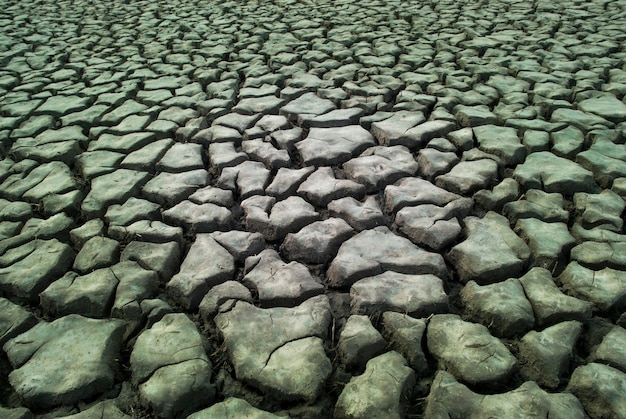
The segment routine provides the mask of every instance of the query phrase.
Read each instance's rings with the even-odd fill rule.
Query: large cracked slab
[[[426,400],[425,417],[464,417],[468,416],[487,417],[543,417],[553,415],[557,417],[582,419],[587,417],[585,410],[578,399],[570,393],[549,393],[541,389],[536,383],[529,381],[515,389],[504,393],[487,395],[476,393],[457,381],[454,376],[445,371],[439,371],[435,376],[430,392]]]
[[[206,353],[203,339],[193,322],[180,312],[166,315],[158,322],[138,336],[130,357],[130,361],[134,384],[138,386],[142,404],[151,407],[159,417],[166,418],[178,417],[214,400],[215,388],[211,381],[211,364]],[[176,386],[171,386],[172,380],[176,381]]]
[[[526,243],[511,230],[507,219],[494,212],[489,212],[482,218],[468,217],[464,220],[466,240],[452,248],[447,257],[457,270],[459,278],[462,282],[473,280],[480,284],[497,282],[521,273],[526,266],[530,256],[530,251]]]
[[[241,301],[237,302],[231,311],[217,315],[214,321],[222,335],[237,378],[258,388],[265,393],[279,400],[299,400],[312,401],[317,398],[332,370],[331,364],[324,351],[322,344],[327,335],[331,320],[330,306],[326,296],[316,296],[293,308],[282,308],[262,309]]]
[[[371,230],[365,230],[343,243],[334,259],[329,266],[327,274],[329,284],[334,287],[343,287],[348,286],[365,277],[379,274],[387,270],[408,274],[432,274],[442,278],[447,278],[448,274],[443,258],[438,254],[429,252],[419,248],[408,240],[394,234],[386,227],[378,227]]]
[[[252,256],[246,259],[245,272],[242,282],[255,292],[262,306],[266,307],[279,306],[291,306],[296,305],[313,296],[322,294],[324,290],[323,285],[315,280],[305,266],[297,262],[284,263],[277,252],[271,249],[266,249],[256,256]]]
[[[502,342],[491,335],[486,327],[481,325],[464,321],[458,315],[448,314],[440,314],[434,316],[430,321],[427,328],[427,335],[428,349],[437,360],[441,368],[450,372],[459,380],[473,385],[493,383],[506,380],[515,370],[517,366],[517,361]]]
[[[115,376],[115,366],[121,346],[124,327],[122,322],[114,320],[95,320],[76,315],[69,315],[49,323],[43,322],[5,344],[4,349],[14,369],[9,375],[10,384],[29,406],[49,408],[62,404],[72,404],[97,395],[112,388]]]
[[[358,125],[348,125],[348,126],[328,128],[312,128],[305,139],[296,143],[295,146],[302,158],[305,165],[326,166],[341,164],[364,151],[369,147],[375,145],[375,141],[373,136],[369,132]]]

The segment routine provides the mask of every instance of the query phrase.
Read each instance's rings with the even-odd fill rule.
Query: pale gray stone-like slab
[[[414,177],[408,177],[400,180],[394,184],[386,187],[384,193],[384,208],[386,212],[395,212],[407,206],[413,206],[427,204],[433,204],[442,207],[452,202],[461,198],[461,196],[441,188],[426,180]]]
[[[398,352],[391,351],[371,359],[367,364],[363,374],[352,378],[340,394],[336,404],[333,417],[339,419],[373,417],[401,418],[404,410],[404,403],[415,382],[415,375],[412,369],[408,367],[405,359]]]
[[[187,230],[202,233],[212,232],[218,230],[225,230],[231,227],[233,223],[233,217],[231,211],[224,207],[210,203],[197,204],[188,200],[181,202],[169,209],[163,211],[163,219],[169,224],[182,226]]]
[[[211,363],[206,353],[204,340],[191,320],[183,313],[167,314],[158,322],[138,336],[130,357],[130,362],[133,375],[133,381],[138,387],[142,404],[153,409],[159,417],[171,418],[180,416],[213,401],[215,394],[215,386],[211,382]],[[172,387],[171,383],[175,378],[177,386]]]
[[[167,138],[161,140],[155,141],[148,144],[139,149],[128,154],[120,164],[120,167],[128,169],[154,172],[155,165],[174,143],[173,140]]]
[[[576,368],[573,373],[566,389],[577,397],[589,415],[593,417],[615,417],[622,418],[626,409],[626,399],[625,395],[626,387],[626,373],[607,365],[596,363],[590,363]]]
[[[420,376],[426,375],[429,370],[428,361],[422,347],[422,343],[425,337],[426,323],[426,319],[417,319],[405,314],[392,311],[383,313],[382,320],[382,334],[391,345],[392,348],[404,356],[407,361],[409,366]]]
[[[393,234],[387,227],[378,227],[371,230],[365,230],[343,243],[337,255],[329,266],[327,273],[329,284],[334,287],[343,287],[348,286],[365,277],[379,274],[387,270],[408,274],[433,274],[445,279],[448,275],[443,259],[440,255],[423,250],[413,244],[409,240]]]
[[[506,203],[503,207],[503,215],[507,216],[512,223],[522,219],[527,219],[531,218],[540,220],[549,223],[566,223],[569,219],[569,212],[564,209],[564,201],[563,196],[559,193],[547,193],[539,189],[531,189],[525,193],[523,199]]]
[[[481,286],[472,281],[468,282],[459,295],[464,306],[464,316],[468,319],[482,324],[488,328],[491,333],[499,337],[510,337],[524,334],[534,327],[535,319],[532,305],[525,296],[524,289],[518,279],[512,278],[502,282],[485,286]]]
[[[373,315],[382,311],[395,311],[409,314],[416,317],[428,315],[435,313],[444,313],[448,311],[448,297],[443,288],[443,281],[437,276],[430,274],[416,275],[404,274],[390,271],[386,271],[381,274],[361,279],[354,283],[350,289],[351,311],[356,314],[362,314]]]
[[[126,245],[121,253],[120,259],[123,261],[128,260],[136,262],[143,268],[156,272],[161,282],[168,282],[177,270],[180,263],[181,255],[179,243],[174,242],[154,243],[139,241],[132,241]]]
[[[370,229],[384,224],[385,220],[382,212],[375,196],[372,195],[367,197],[364,201],[359,201],[352,197],[343,197],[330,202],[327,206],[330,215],[344,219],[354,230],[359,231]]]
[[[158,221],[140,220],[126,226],[112,225],[108,227],[108,235],[117,241],[127,243],[134,240],[140,240],[149,242],[160,243],[175,241],[181,246],[183,242],[183,231],[181,227],[174,227]]]
[[[324,290],[323,285],[314,279],[307,267],[297,262],[284,262],[276,251],[271,249],[265,249],[257,256],[252,256],[246,259],[244,272],[245,274],[242,280],[243,284],[254,290],[262,306],[266,307],[283,306],[294,306],[316,295],[322,294]]]
[[[518,349],[519,353],[518,358],[520,362],[520,372],[523,378],[529,381],[534,381],[543,387],[554,389],[558,387],[560,383],[566,380],[569,373],[575,347],[582,330],[582,323],[575,321],[567,321],[546,328],[540,332],[531,331],[521,338]]]
[[[196,170],[180,173],[169,173],[163,172],[148,181],[141,190],[142,197],[165,206],[170,207],[177,204],[185,199],[199,188],[207,185],[210,179],[209,174],[205,169],[198,169]]]
[[[501,127],[494,125],[483,125],[472,129],[480,149],[488,153],[493,154],[501,158],[505,165],[510,166],[514,166],[523,162],[526,156],[526,150],[519,138],[515,129],[507,127]]]
[[[269,140],[261,139],[253,139],[253,140],[242,141],[242,150],[253,160],[261,162],[268,168],[271,170],[277,170],[280,168],[284,168],[289,167],[291,162],[287,150],[279,150],[274,147]]]
[[[503,393],[486,395],[473,392],[464,385],[458,382],[453,375],[445,371],[437,371],[429,395],[426,400],[425,417],[465,417],[469,415],[480,417],[512,417],[520,415],[527,417],[553,415],[557,417],[583,419],[588,417],[580,402],[575,396],[568,392],[558,393],[549,393],[543,390],[535,383],[529,380],[516,389]]]
[[[10,264],[0,268],[0,291],[19,302],[32,302],[37,300],[39,293],[69,269],[74,259],[74,253],[69,246],[55,239],[49,240],[34,240],[22,246],[23,250],[19,248],[14,249],[21,254],[19,259]],[[10,256],[10,251],[3,256]]]
[[[406,141],[405,134],[408,130],[427,120],[421,112],[400,111],[391,114],[391,116],[380,121],[376,121],[371,124],[371,132],[376,138],[379,144],[388,146],[401,145],[409,146]]]
[[[296,121],[300,115],[320,115],[326,113],[335,109],[333,102],[327,99],[323,99],[312,93],[306,93],[289,102],[280,109],[280,114],[285,116],[292,121]]]
[[[369,318],[364,315],[354,315],[349,316],[339,336],[337,347],[337,351],[341,361],[347,368],[364,367],[369,360],[385,351],[386,342],[382,336],[372,324]]]
[[[198,234],[191,246],[181,265],[180,270],[167,284],[168,293],[187,308],[196,308],[211,287],[234,278],[235,269],[233,256],[208,234]],[[207,255],[212,255],[208,259]]]
[[[561,292],[555,283],[550,272],[543,268],[535,267],[530,270],[523,276],[519,280],[523,287],[526,297],[531,304],[533,309],[536,321],[538,326],[544,326],[553,324],[564,321],[572,320],[585,321],[591,318],[593,306],[591,303],[565,294]]]
[[[156,220],[160,218],[161,214],[161,208],[158,204],[142,199],[131,197],[122,204],[116,204],[109,206],[105,215],[104,218],[110,225],[128,225],[139,220]]]
[[[549,152],[537,152],[529,155],[524,163],[515,169],[513,176],[525,189],[542,189],[546,192],[550,193],[554,192],[561,193],[565,195],[571,195],[577,192],[594,192],[597,188],[592,173],[581,166],[569,160],[557,156]]]
[[[458,315],[446,314],[437,314],[428,323],[427,334],[428,349],[437,360],[441,368],[450,372],[461,381],[474,385],[479,384],[492,383],[505,380],[514,372],[517,366],[517,361],[502,342],[491,335],[486,327],[481,325],[464,321]]]
[[[245,216],[246,229],[255,232],[260,232],[269,241],[274,241],[283,238],[286,234],[300,230],[303,227],[320,219],[320,215],[315,210],[313,206],[300,197],[295,196],[291,196],[284,200],[277,202],[275,198],[264,196],[252,196],[241,203]]]
[[[92,179],[90,192],[83,201],[81,208],[84,214],[91,218],[102,216],[104,215],[108,206],[112,204],[120,204],[124,202],[132,196],[137,195],[144,184],[149,180],[149,173],[125,169],[119,169],[111,173]]]
[[[9,340],[25,332],[37,324],[38,321],[34,314],[19,305],[14,303],[7,299],[0,297],[0,348]]]
[[[271,183],[268,186],[265,191],[269,195],[273,196],[279,199],[284,199],[296,192],[301,183],[305,181],[311,173],[315,172],[315,168],[311,166],[307,166],[300,169],[291,169],[283,167],[279,168]]]
[[[468,217],[464,219],[466,240],[453,247],[447,257],[457,270],[459,278],[462,282],[473,280],[480,284],[497,282],[521,273],[525,268],[530,257],[530,250],[524,241],[511,230],[507,219],[495,212],[488,212],[482,219],[474,217]]]
[[[9,383],[23,399],[27,405],[48,408],[63,404],[75,404],[81,400],[93,397],[112,388],[114,383],[114,371],[121,347],[124,328],[123,322],[115,320],[100,320],[90,319],[77,315],[70,315],[56,320],[50,323],[42,322],[31,329],[6,343],[4,349],[14,369],[9,375]]]
[[[74,260],[73,269],[81,275],[94,270],[115,264],[119,261],[120,244],[116,241],[105,237],[93,237],[84,244]]]
[[[303,263],[308,263],[319,264],[324,263],[335,256],[340,245],[346,240],[352,236],[353,232],[352,228],[342,218],[329,218],[325,220],[314,222],[304,227],[296,233],[287,234],[280,249],[290,260],[296,260]]]
[[[295,144],[296,148],[302,157],[304,164],[318,166],[328,166],[341,164],[349,160],[353,157],[365,151],[367,148],[376,144],[373,136],[366,130],[358,125],[348,125],[348,126],[325,128],[311,128],[307,137]]]
[[[623,210],[626,208],[626,204],[620,196],[611,190],[604,190],[599,194],[577,193],[574,196],[574,204],[576,208],[577,217],[583,228],[589,229],[594,228],[600,228],[618,233],[621,232],[624,224],[622,217]]]
[[[392,184],[401,178],[414,175],[418,169],[418,165],[412,155],[406,147],[402,146],[394,146],[390,147],[376,146],[368,149],[359,156],[343,164],[343,168],[348,178],[365,186],[368,193],[372,193],[384,189],[387,185]]]
[[[600,242],[586,241],[571,249],[571,259],[576,261],[586,267],[593,269],[600,269],[604,267],[609,267],[615,269],[626,270],[626,242]]]
[[[498,176],[498,164],[493,160],[484,158],[470,161],[462,161],[454,166],[449,172],[435,178],[435,184],[440,187],[454,193],[464,195],[469,195],[481,189],[487,188],[493,184]]]
[[[337,179],[331,167],[321,167],[308,176],[305,181],[301,183],[296,192],[315,205],[320,207],[324,207],[332,200],[343,197],[348,196],[360,199],[365,195],[365,187],[355,181],[347,179]]]
[[[570,250],[576,245],[576,240],[569,232],[567,224],[563,223],[547,223],[533,218],[519,219],[515,226],[515,231],[522,238],[527,241],[531,254],[530,265],[540,267],[552,270],[556,267],[567,263]]]
[[[563,291],[577,298],[593,303],[596,309],[603,311],[619,310],[623,310],[626,305],[626,272],[607,268],[595,271],[584,267],[576,262],[571,262],[557,279],[562,286]]]
[[[252,161],[245,161],[233,167],[227,167],[223,169],[221,174],[217,181],[215,186],[226,189],[237,191],[242,199],[255,195],[259,195],[263,193],[269,181],[271,172],[267,169],[263,163]]]
[[[256,419],[278,419],[283,417],[256,408],[249,404],[246,400],[234,397],[230,397],[225,400],[210,407],[197,412],[187,417],[187,419],[203,419],[226,418],[232,417]]]
[[[215,319],[216,326],[222,335],[237,378],[280,400],[296,400],[315,401],[320,394],[326,381],[332,372],[332,366],[324,351],[322,344],[328,333],[331,320],[331,311],[327,296],[320,295],[311,298],[294,308],[286,308],[282,307],[263,309],[239,300],[230,311],[217,315]]]
[[[211,288],[207,294],[203,298],[198,307],[201,316],[204,322],[208,323],[213,320],[214,316],[221,312],[225,312],[230,310],[238,300],[245,301],[252,304],[253,300],[251,291],[244,285],[240,282],[236,281],[227,281]]]
[[[626,373],[626,329],[616,325],[610,332],[605,335],[599,345],[595,347],[590,355],[589,361],[602,363],[620,370]]]
[[[460,234],[462,230],[458,220],[461,220],[471,212],[472,202],[469,198],[461,198],[447,204],[443,207],[430,204],[419,205],[414,207],[405,207],[396,213],[395,221],[399,228],[404,233],[417,245],[423,245],[433,249],[439,250],[444,248],[454,242]]]

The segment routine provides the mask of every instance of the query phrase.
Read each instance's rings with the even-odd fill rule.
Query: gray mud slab
[[[541,389],[536,383],[529,381],[524,383],[516,389],[500,394],[484,395],[476,393],[457,381],[451,374],[445,371],[437,371],[430,392],[426,400],[425,417],[464,417],[468,415],[475,415],[479,417],[506,416],[538,417],[549,415],[566,418],[587,418],[587,414],[580,401],[570,393],[549,393]]]
[[[341,362],[349,369],[357,367],[364,367],[369,360],[378,355],[384,352],[387,343],[379,332],[374,327],[368,317],[363,315],[351,315],[347,320],[339,336],[337,351]]]
[[[130,362],[133,375],[133,383],[137,385],[142,403],[152,408],[160,418],[173,418],[192,411],[214,400],[215,388],[211,381],[211,363],[206,353],[203,339],[193,322],[180,312],[166,315],[158,322],[138,336],[130,357]],[[175,379],[177,384],[174,388],[170,384]]]
[[[332,370],[331,364],[324,351],[322,344],[327,335],[331,320],[330,307],[327,296],[316,296],[293,308],[281,308],[262,309],[245,302],[240,301],[229,311],[218,315],[215,320],[218,329],[224,338],[225,344],[237,378],[280,400],[298,400],[313,401],[318,397]]]
[[[327,273],[328,283],[333,287],[343,287],[351,285],[357,281],[368,276],[376,275],[388,270],[409,274],[432,274],[442,278],[447,278],[448,272],[443,259],[440,255],[419,248],[406,239],[393,234],[387,227],[378,227],[371,230],[365,230],[343,243],[339,249],[338,253],[329,266]],[[384,242],[384,246],[379,245]]]
[[[590,319],[592,314],[593,304],[589,302],[565,294],[557,287],[550,271],[544,268],[536,267],[528,271],[524,276],[520,277],[519,281],[522,285],[526,296],[532,307],[537,325],[544,326],[568,320],[575,320],[584,321]]]
[[[85,198],[81,206],[82,211],[88,218],[101,217],[106,213],[107,206],[114,204],[120,204],[124,202],[132,196],[138,195],[141,187],[148,181],[149,177],[148,173],[125,169],[119,169],[111,173],[92,179],[90,192]]]
[[[240,417],[259,419],[277,419],[283,417],[256,408],[249,404],[246,400],[233,397],[231,397],[210,407],[197,412],[187,417],[187,419],[212,419],[217,418]]]
[[[50,408],[56,405],[77,403],[81,400],[95,396],[112,388],[114,383],[114,372],[122,343],[123,323],[115,320],[95,320],[76,315],[70,315],[49,323],[43,322],[6,343],[4,349],[14,369],[9,375],[10,384],[29,406],[34,406]]]
[[[193,242],[180,267],[180,271],[174,275],[167,285],[168,293],[177,301],[186,307],[196,308],[206,293],[213,286],[234,278],[235,269],[233,256],[208,234],[198,234]],[[206,257],[211,254],[211,258]]]
[[[402,417],[404,409],[403,403],[409,395],[412,387],[415,382],[415,376],[413,370],[408,367],[405,359],[397,352],[391,351],[370,360],[367,364],[363,374],[352,378],[340,394],[334,412],[334,418],[352,418],[381,417],[398,418]],[[386,391],[379,391],[382,387]]]
[[[36,301],[39,293],[69,269],[74,259],[74,253],[69,246],[55,239],[50,240],[35,240],[23,246],[23,252],[18,260],[11,264],[0,269],[0,289],[2,293],[20,302]],[[16,247],[15,252],[21,251],[22,249]],[[10,250],[4,256],[10,256]]]
[[[550,2],[409,2],[391,1],[293,2],[128,2],[12,1],[3,3],[0,30],[0,291],[7,313],[0,314],[0,342],[14,339],[37,325],[73,313],[125,322],[111,386],[86,397],[47,405],[27,402],[8,382],[16,368],[0,353],[0,417],[96,417],[217,415],[315,417],[509,417],[581,417],[583,405],[590,416],[618,416],[621,411],[603,400],[620,398],[619,377],[608,391],[573,372],[595,364],[624,373],[619,330],[626,325],[626,237],[624,223],[626,191],[626,92],[624,2],[606,0]],[[511,372],[470,385],[466,378],[442,379],[443,357],[429,350],[429,330],[447,313],[490,334],[489,341],[502,343],[521,362]],[[180,363],[168,352],[150,385],[132,382],[132,366],[127,362],[140,336],[156,327],[167,314],[182,314],[193,323],[210,365],[198,358]],[[463,341],[467,335],[448,344],[468,372],[491,362],[490,344]],[[365,367],[381,353],[339,355],[337,343],[380,341],[402,355]],[[294,337],[292,327],[322,304],[315,324]],[[383,374],[392,366],[409,374],[412,369],[418,381]],[[365,328],[344,329],[347,319],[368,316]],[[348,397],[350,378],[359,379],[358,396]],[[577,327],[553,334],[563,324],[583,324],[574,344]],[[483,362],[467,361],[480,350]],[[328,299],[328,303],[307,305],[308,300]],[[407,382],[413,392],[397,390]]]
[[[611,366],[620,370],[626,373],[626,329],[616,325],[611,331],[604,336],[600,344],[596,346],[590,355],[589,361],[602,363]]]
[[[426,375],[429,370],[428,361],[422,345],[425,336],[426,326],[426,319],[416,319],[406,314],[390,311],[383,313],[382,319],[382,334],[391,345],[392,348],[404,356],[407,361],[409,366],[420,376]]]
[[[556,389],[563,381],[567,380],[575,346],[582,331],[582,323],[575,321],[567,321],[546,328],[540,332],[531,331],[521,338],[518,348],[518,358],[520,362],[520,372],[523,378],[529,381],[533,381],[545,388]]]
[[[526,268],[530,255],[530,250],[524,241],[511,230],[507,219],[494,212],[489,212],[481,219],[474,217],[468,217],[464,220],[466,240],[452,248],[447,257],[457,270],[459,278],[462,282],[473,280],[481,284],[497,282],[520,273]]]
[[[9,300],[4,298],[0,298],[0,346],[2,346],[9,340],[25,332],[37,324],[38,320],[32,313],[19,305],[13,303]]]
[[[579,165],[571,161],[555,155],[549,152],[537,152],[529,155],[523,164],[519,165],[515,170],[513,177],[526,189],[540,189],[550,193],[556,192],[566,195],[571,195],[577,192],[594,192],[598,188],[594,180],[593,174]]]
[[[359,156],[343,164],[343,168],[348,178],[365,186],[368,193],[372,193],[384,189],[387,185],[392,184],[401,178],[413,175],[417,172],[418,166],[416,162],[407,148],[403,146],[394,146],[390,147],[376,146],[368,149]]]
[[[291,262],[287,263],[282,260],[277,252],[271,249],[266,249],[256,256],[251,256],[246,259],[242,283],[251,289],[258,297],[260,303],[263,307],[286,306],[296,305],[316,295],[322,294],[324,290],[323,285],[315,280],[305,265],[297,262]]]
[[[336,179],[331,167],[320,167],[303,181],[297,189],[297,193],[316,206],[323,207],[333,200],[346,197],[351,197],[357,199],[361,199],[365,196],[366,188],[361,184],[352,180],[346,179]]]
[[[350,290],[351,312],[373,315],[381,311],[389,310],[409,314],[416,317],[434,313],[444,313],[448,311],[448,297],[444,290],[442,279],[432,274],[416,275],[403,274],[391,271],[387,271],[378,275],[364,278],[353,284]]]
[[[449,371],[461,381],[474,385],[500,382],[507,379],[517,368],[517,360],[501,341],[491,335],[485,326],[461,320],[459,316],[451,314],[440,314],[432,317],[427,328],[427,339],[428,349],[438,362],[441,369]]]
[[[489,328],[490,332],[499,337],[509,337],[526,333],[534,327],[535,319],[532,306],[525,296],[525,291],[518,279],[512,278],[499,283],[482,286],[473,281],[468,282],[460,293],[461,301],[464,306],[464,316],[468,319],[480,323]]]
[[[623,310],[626,303],[626,273],[622,271],[606,268],[596,271],[584,267],[575,262],[571,262],[565,269],[562,274],[558,277],[558,281],[562,286],[563,291],[577,298],[592,303],[597,310],[606,311],[616,310],[618,311]]]
[[[303,228],[296,233],[291,233],[286,236],[281,247],[281,251],[291,260],[296,260],[303,263],[319,264],[324,263],[335,256],[342,243],[353,235],[353,230],[342,218],[328,218],[327,220],[314,222]]]
[[[341,164],[356,156],[375,144],[374,138],[369,132],[358,125],[347,125],[349,126],[326,128],[311,128],[308,135],[303,140],[296,143],[295,146],[302,158],[304,164],[318,166],[328,166]]]
[[[585,408],[586,411],[593,417],[612,417],[623,418],[626,411],[626,399],[623,394],[626,388],[626,374],[614,368],[607,365],[596,363],[590,363],[575,369],[567,387],[567,390],[576,396]]]

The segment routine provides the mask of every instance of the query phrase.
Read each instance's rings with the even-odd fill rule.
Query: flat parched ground
[[[0,416],[4,418],[274,418],[451,418],[474,417],[626,418],[626,236],[624,229],[626,186],[626,1],[295,1],[19,1],[0,2]]]

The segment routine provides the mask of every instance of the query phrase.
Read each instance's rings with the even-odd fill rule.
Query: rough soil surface
[[[626,1],[460,1],[340,0],[198,1],[6,0],[0,3],[0,418],[420,418],[501,417],[626,418],[626,56]]]

